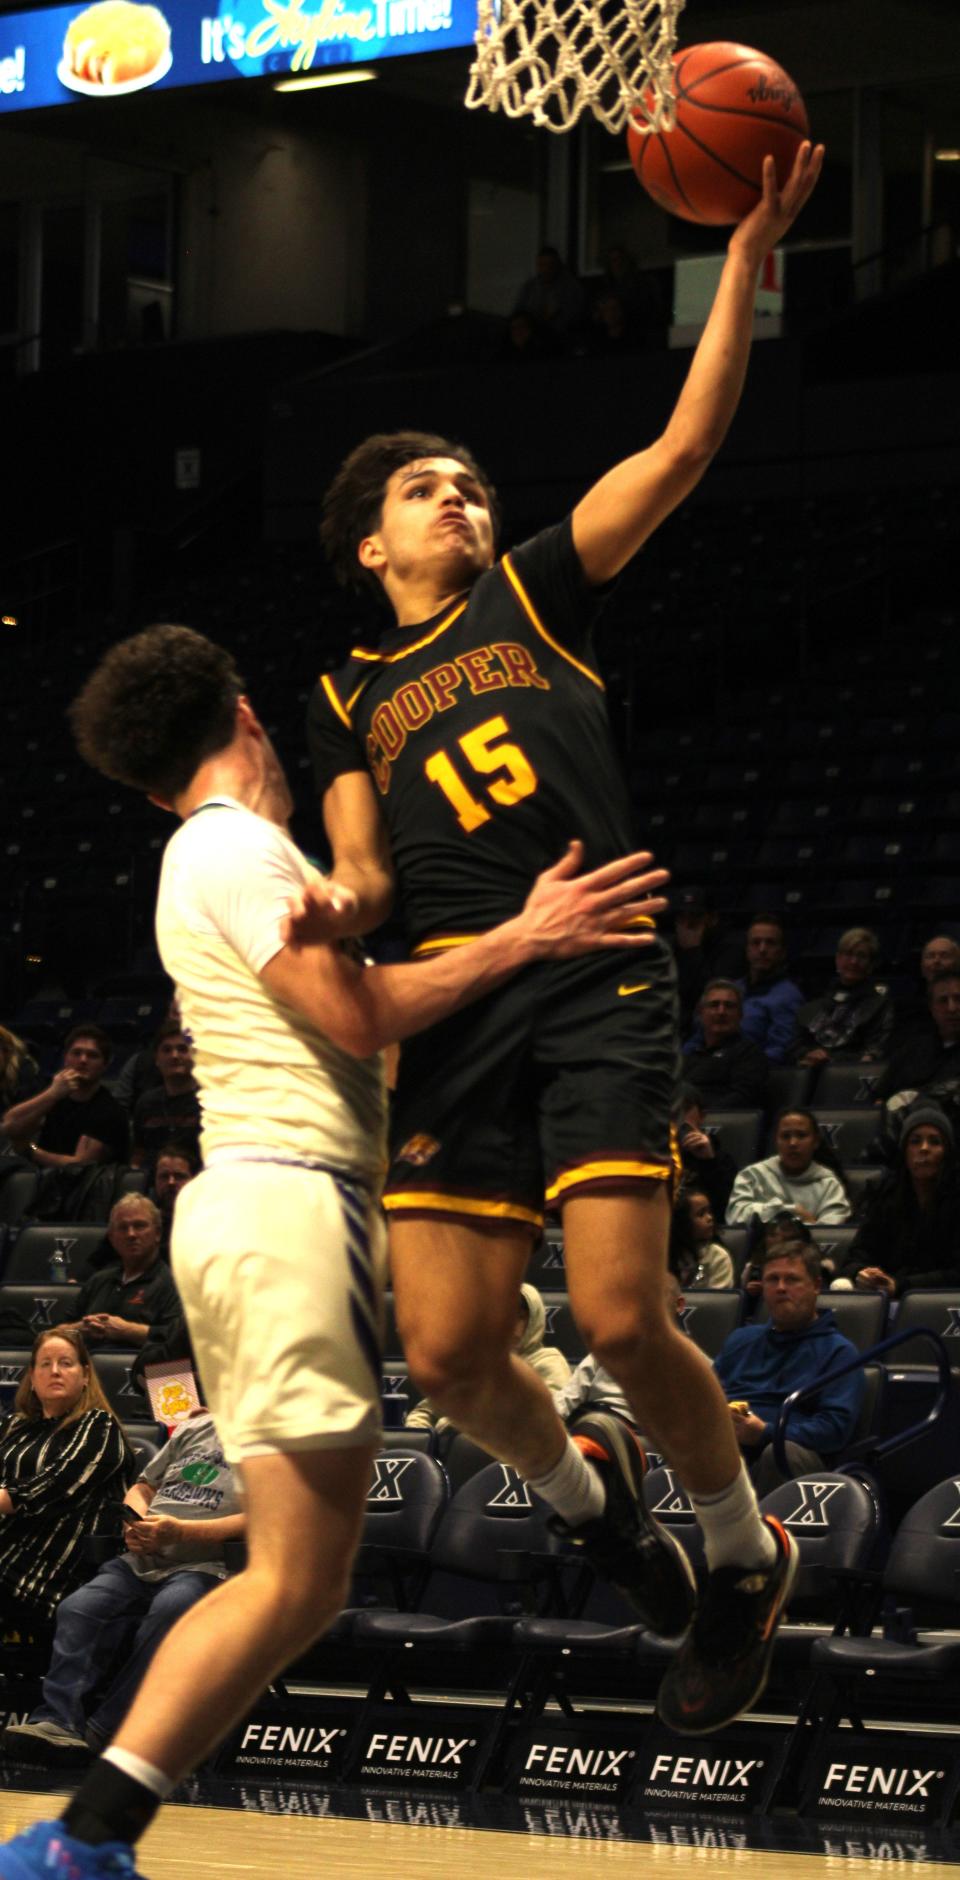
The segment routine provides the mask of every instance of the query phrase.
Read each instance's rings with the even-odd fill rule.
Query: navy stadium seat
[[[738,1170],[744,1169],[759,1158],[763,1113],[758,1109],[709,1112],[704,1118],[704,1128],[719,1148],[732,1156]]]
[[[81,1279],[85,1276],[90,1255],[100,1247],[104,1239],[105,1229],[103,1224],[33,1223],[20,1230],[6,1265],[4,1281],[8,1283],[25,1283],[48,1280],[50,1273],[50,1259],[55,1250],[65,1253],[70,1279]]]
[[[6,1310],[20,1315],[24,1319],[25,1329],[23,1341],[28,1347],[40,1332],[76,1317],[77,1287],[39,1281],[25,1284],[3,1283],[0,1287],[0,1312]],[[9,1324],[4,1335],[13,1343]]]
[[[744,1295],[739,1289],[704,1289],[685,1292],[685,1304],[681,1315],[684,1330],[696,1345],[711,1359],[715,1358],[729,1334],[740,1325],[743,1315]]]
[[[818,1114],[822,1108],[828,1111],[875,1106],[875,1086],[886,1069],[885,1063],[878,1061],[874,1063],[832,1063],[824,1066],[817,1077],[814,1092],[814,1105]]]

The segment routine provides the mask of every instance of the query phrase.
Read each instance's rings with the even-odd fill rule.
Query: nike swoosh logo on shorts
[[[633,985],[620,985],[618,988],[618,996],[627,996],[650,989],[650,982],[641,982]]]

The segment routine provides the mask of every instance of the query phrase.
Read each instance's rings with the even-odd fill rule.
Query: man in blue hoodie
[[[715,1359],[715,1369],[729,1403],[734,1429],[759,1498],[786,1479],[777,1468],[771,1440],[784,1400],[794,1391],[811,1384],[857,1356],[855,1346],[838,1331],[833,1310],[816,1311],[821,1286],[819,1250],[798,1241],[777,1247],[763,1264],[762,1289],[768,1320],[732,1331]],[[818,1399],[790,1418],[787,1451],[790,1478],[832,1465],[852,1438],[864,1392],[863,1372],[857,1370],[826,1386]]]

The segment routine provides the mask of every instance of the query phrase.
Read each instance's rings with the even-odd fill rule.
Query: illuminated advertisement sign
[[[334,66],[471,44],[476,25],[476,0],[220,0],[216,10],[203,0],[163,0],[160,6],[134,0],[96,0],[88,6],[77,4],[15,14],[0,14],[0,113],[66,104],[80,97],[105,100],[148,89],[164,90],[229,79],[306,74]]]

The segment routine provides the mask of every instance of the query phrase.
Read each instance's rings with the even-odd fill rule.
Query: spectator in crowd
[[[152,1171],[160,1145],[173,1138],[194,1155],[198,1153],[201,1122],[201,1111],[196,1080],[193,1074],[192,1044],[177,1020],[167,1020],[160,1028],[154,1046],[155,1071],[159,1080],[137,1100],[132,1117],[132,1164]]]
[[[693,1085],[684,1085],[678,1138],[683,1171],[683,1185],[703,1193],[709,1200],[715,1219],[723,1220],[737,1170],[734,1158],[717,1144],[713,1136],[704,1128],[705,1116],[703,1101],[699,1092]]]
[[[500,351],[502,359],[523,362],[556,358],[562,347],[559,335],[536,322],[530,312],[517,308],[510,316],[504,329]]]
[[[633,256],[622,244],[614,244],[607,251],[603,273],[597,285],[597,298],[607,295],[616,296],[623,305],[633,333],[640,344],[649,345],[662,336],[665,325],[664,305],[655,275],[649,270],[640,271]]]
[[[223,1543],[240,1538],[244,1529],[237,1481],[227,1465],[211,1415],[202,1408],[181,1424],[127,1493],[123,1506],[133,1516],[124,1527],[126,1551],[103,1566],[93,1579],[68,1596],[58,1608],[50,1666],[42,1685],[42,1701],[26,1722],[9,1724],[2,1738],[5,1752],[27,1761],[53,1762],[103,1749],[123,1719],[153,1655],[178,1618],[225,1577]]]
[[[743,972],[743,945],[728,935],[721,924],[708,891],[701,887],[688,887],[673,895],[673,932],[671,942],[676,962],[681,1033],[688,1031],[708,980],[714,977],[729,977],[735,979]]]
[[[812,1224],[838,1225],[850,1219],[851,1208],[835,1153],[811,1111],[793,1107],[780,1112],[775,1131],[776,1154],[740,1171],[735,1180],[725,1216],[729,1225],[746,1225],[754,1221],[767,1222],[788,1207],[802,1220]]]
[[[6,1027],[0,1024],[0,1104],[4,1113],[36,1093],[40,1080],[37,1064],[30,1054],[27,1043]]]
[[[46,1088],[6,1109],[1,1125],[16,1149],[42,1168],[79,1168],[94,1162],[125,1162],[129,1138],[126,1117],[116,1100],[102,1084],[112,1050],[106,1034],[96,1025],[80,1025],[70,1030],[65,1041],[63,1065]]]
[[[139,1346],[179,1318],[182,1309],[170,1270],[160,1254],[161,1218],[159,1210],[146,1195],[128,1194],[121,1197],[110,1212],[107,1239],[116,1257],[98,1268],[80,1286],[75,1328],[93,1345]]]
[[[537,255],[535,273],[521,288],[514,311],[528,314],[538,327],[568,342],[582,322],[584,307],[584,296],[582,287],[555,247],[545,245]]]
[[[562,1387],[552,1389],[553,1399],[561,1419],[568,1424],[574,1424],[581,1413],[602,1409],[611,1411],[637,1431],[637,1424],[628,1400],[611,1374],[604,1369],[592,1354],[588,1353],[575,1367]],[[682,1330],[685,1301],[679,1281],[673,1272],[668,1271],[663,1282],[669,1310],[676,1314]]]
[[[49,1620],[62,1599],[83,1577],[83,1539],[109,1527],[106,1503],[122,1499],[129,1456],[121,1426],[107,1404],[83,1340],[76,1328],[59,1327],[39,1333],[15,1396],[13,1412],[0,1433],[0,1597],[4,1619],[28,1625]]]
[[[798,1242],[785,1242],[766,1258],[762,1274],[762,1291],[769,1321],[737,1328],[727,1337],[715,1361],[715,1369],[728,1400],[735,1433],[760,1498],[784,1480],[770,1445],[785,1398],[857,1356],[855,1346],[839,1332],[833,1310],[816,1311],[821,1288],[818,1250]],[[813,1404],[791,1417],[786,1446],[790,1477],[833,1465],[851,1439],[862,1402],[864,1383],[862,1372],[853,1372],[827,1386]]]
[[[895,1100],[900,1110],[918,1094],[944,1099],[952,1108],[956,1105],[960,1086],[960,972],[950,968],[931,977],[928,990],[930,1023],[926,1031],[904,1041],[894,1053],[875,1086],[875,1099],[890,1104]]]
[[[914,990],[904,996],[898,993],[895,999],[895,1025],[892,1042],[894,1054],[906,1044],[913,1044],[935,1035],[930,1006],[931,987],[935,978],[944,973],[960,973],[960,943],[948,935],[935,935],[926,942],[920,952],[919,977]]]
[[[803,991],[788,977],[785,929],[775,914],[759,913],[752,918],[746,937],[747,974],[738,983],[743,994],[743,1034],[757,1044],[772,1062],[785,1062],[795,1042],[797,1013],[804,1002]]]
[[[834,1286],[834,1290],[881,1291],[892,1299],[911,1289],[960,1286],[960,1195],[953,1125],[941,1109],[922,1099],[906,1117],[896,1166],[867,1197],[862,1218]]]
[[[766,1096],[769,1072],[767,1058],[757,1045],[742,1034],[742,996],[738,986],[730,979],[713,978],[705,986],[698,1010],[702,1032],[702,1043],[699,1047],[690,1042],[685,1048],[684,1079],[698,1089],[707,1111],[762,1107]]]
[[[612,287],[604,287],[592,298],[585,348],[592,354],[606,356],[636,349],[640,342],[640,336],[631,310],[619,292]]]
[[[161,1251],[165,1259],[169,1257],[169,1243],[177,1197],[182,1189],[198,1172],[197,1160],[174,1140],[162,1143],[156,1158],[151,1196],[159,1210],[161,1218]]]
[[[513,1353],[540,1376],[550,1390],[558,1390],[570,1376],[570,1367],[566,1358],[557,1348],[545,1344],[546,1315],[543,1297],[533,1285],[524,1282],[520,1287],[513,1341]],[[440,1415],[428,1397],[417,1402],[406,1418],[406,1427],[435,1429],[439,1434],[452,1428],[449,1420]]]
[[[110,1081],[110,1089],[125,1112],[130,1115],[139,1097],[156,1083],[157,1076],[153,1042],[141,1047],[127,1058],[117,1076]],[[181,1020],[176,996],[171,996],[164,1018],[180,1026]]]
[[[684,1290],[728,1288],[734,1284],[733,1261],[728,1251],[715,1237],[715,1218],[709,1198],[704,1192],[682,1187],[673,1210],[669,1255],[670,1267]]]
[[[880,950],[878,938],[869,928],[851,928],[840,937],[835,961],[836,975],[824,994],[800,1007],[797,1013],[797,1039],[792,1053],[793,1061],[806,1066],[820,1065],[833,1061],[870,1061],[884,1058],[893,1029],[894,1009],[889,987],[874,976]]]
[[[758,1223],[743,1261],[739,1284],[748,1295],[756,1299],[761,1294],[763,1269],[768,1258],[785,1244],[815,1246],[814,1238],[809,1227],[791,1207],[785,1207],[765,1223]],[[828,1277],[821,1259],[821,1279],[824,1283]],[[829,1274],[833,1276],[834,1264],[829,1262]]]

